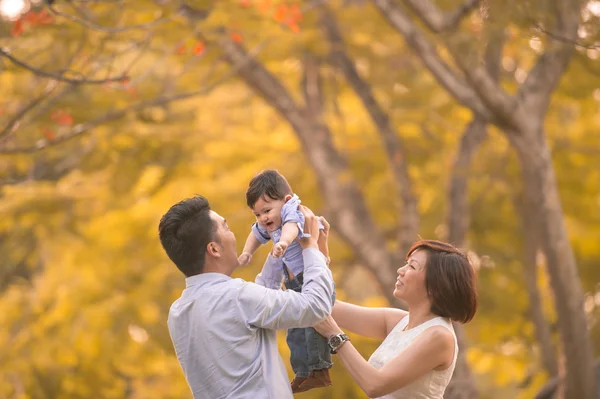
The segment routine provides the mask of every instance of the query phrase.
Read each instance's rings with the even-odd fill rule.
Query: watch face
[[[332,337],[330,342],[330,346],[335,348],[336,347],[341,344],[342,340],[340,336],[335,336],[333,337]]]

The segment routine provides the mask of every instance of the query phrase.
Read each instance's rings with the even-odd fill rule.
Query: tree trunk
[[[457,151],[450,179],[448,221],[448,241],[458,247],[463,247],[470,222],[470,213],[468,207],[468,173],[473,155],[479,146],[487,136],[487,123],[483,118],[475,116],[466,128]],[[455,371],[444,395],[445,399],[473,399],[479,397],[475,381],[465,356],[468,348],[465,338],[464,326],[459,323],[453,323],[457,338],[459,349]]]
[[[330,58],[333,64],[342,71],[346,80],[360,99],[364,107],[370,115],[371,119],[377,128],[383,144],[394,179],[397,202],[399,211],[397,254],[399,259],[406,254],[418,236],[420,220],[418,210],[418,202],[413,192],[412,185],[408,170],[405,147],[402,139],[392,124],[389,116],[376,99],[370,84],[360,76],[354,62],[347,52],[345,43],[333,13],[324,4],[321,8],[321,25],[331,45]]]
[[[479,117],[474,117],[467,127],[461,139],[452,168],[452,173],[450,179],[449,199],[448,222],[448,241],[458,247],[463,247],[470,222],[470,213],[468,207],[468,173],[473,154],[487,136],[487,122]]]
[[[538,222],[535,218],[535,205],[526,201],[534,195],[525,195],[520,204],[519,202],[514,205],[519,212],[521,220],[521,227],[523,231],[523,266],[525,281],[527,289],[529,301],[529,310],[531,319],[534,325],[536,338],[540,346],[543,367],[551,378],[557,376],[558,372],[558,366],[555,352],[555,348],[552,343],[550,327],[544,315],[537,280],[537,257],[539,246],[538,239],[539,235],[538,228]],[[533,178],[524,177],[522,181],[528,181]],[[533,187],[525,184],[525,190]]]
[[[488,135],[487,127],[488,121],[480,115],[474,114],[472,121],[468,124],[461,138],[452,169],[449,193],[448,228],[448,241],[458,247],[464,247],[470,223],[470,213],[468,205],[468,174],[473,156]],[[479,395],[475,380],[467,361],[466,356],[468,346],[465,336],[464,326],[459,323],[453,323],[457,338],[459,349],[455,371],[444,395],[445,399],[476,399]],[[499,77],[501,60],[505,37],[502,29],[490,31],[488,35],[488,44],[485,54],[485,65],[492,78],[497,81]]]
[[[348,243],[360,260],[375,277],[383,294],[392,303],[397,302],[392,294],[397,265],[393,262],[394,257],[387,251],[382,234],[374,223],[366,206],[364,198],[351,174],[347,161],[334,145],[329,128],[324,122],[322,116],[322,98],[318,65],[312,57],[306,57],[304,64],[303,92],[306,104],[305,108],[297,104],[280,81],[240,45],[225,36],[217,40],[226,60],[238,71],[240,78],[282,116],[294,130],[317,178],[318,184],[326,204],[328,217],[330,216],[336,231]]]
[[[593,369],[593,349],[588,335],[586,315],[584,309],[584,297],[572,248],[568,238],[550,152],[540,121],[538,128],[525,134],[519,133],[510,134],[511,141],[515,147],[523,170],[526,199],[533,206],[538,223],[540,244],[546,256],[551,285],[555,296],[559,330],[561,334],[562,345],[566,354],[566,375],[565,398],[596,399]]]

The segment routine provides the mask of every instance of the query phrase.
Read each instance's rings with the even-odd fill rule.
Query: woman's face
[[[408,303],[412,303],[427,299],[428,297],[425,284],[425,267],[427,259],[427,253],[423,250],[417,250],[411,254],[406,263],[406,264],[397,270],[398,277],[395,285],[394,296],[407,302]]]

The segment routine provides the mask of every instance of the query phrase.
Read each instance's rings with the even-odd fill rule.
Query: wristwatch
[[[338,349],[346,342],[351,340],[350,339],[346,334],[341,333],[336,335],[331,336],[328,340],[328,345],[330,349],[330,353],[332,354],[336,354]]]

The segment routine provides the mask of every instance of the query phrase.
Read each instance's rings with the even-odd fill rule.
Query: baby
[[[302,288],[304,266],[301,246],[295,239],[304,236],[304,218],[298,207],[301,201],[293,192],[286,179],[275,170],[263,170],[251,180],[246,195],[247,204],[252,209],[257,221],[253,224],[242,253],[238,259],[241,266],[248,264],[256,250],[262,245],[272,240],[274,244],[271,253],[273,257],[283,257],[284,287],[300,292]],[[330,350],[325,339],[312,328],[288,329],[286,341],[290,350],[290,358],[295,377],[291,384],[294,393],[331,385],[329,370],[332,366]],[[321,240],[319,240],[321,250],[326,252],[326,248],[321,246]]]

